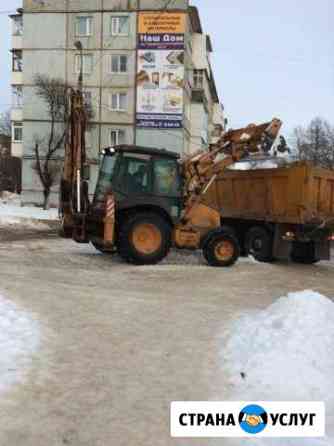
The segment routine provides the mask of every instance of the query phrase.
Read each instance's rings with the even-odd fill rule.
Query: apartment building
[[[224,126],[223,110],[219,100],[210,61],[210,55],[213,50],[210,38],[203,31],[198,10],[186,0],[23,0],[23,8],[13,15],[12,84],[13,107],[12,112],[12,153],[23,158],[23,201],[36,203],[41,201],[41,185],[34,168],[35,162],[33,148],[37,136],[41,141],[48,136],[50,124],[45,104],[36,94],[35,75],[40,74],[62,79],[69,85],[76,86],[82,66],[84,94],[93,111],[93,119],[87,135],[88,154],[92,167],[91,192],[94,187],[98,170],[99,154],[102,148],[118,144],[131,144],[170,149],[182,154],[187,154],[206,147],[218,137]],[[57,191],[55,187],[51,201],[57,203]],[[82,52],[78,48],[78,41],[82,46]]]

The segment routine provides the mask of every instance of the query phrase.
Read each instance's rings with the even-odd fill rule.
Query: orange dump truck
[[[303,162],[275,166],[273,161],[238,163],[231,169],[225,170],[216,180],[206,194],[204,201],[214,207],[219,209],[224,227],[235,234],[238,238],[244,254],[251,254],[259,261],[270,262],[276,259],[285,259],[290,258],[296,262],[309,264],[330,259],[330,241],[334,239],[334,171],[316,167],[309,163]]]

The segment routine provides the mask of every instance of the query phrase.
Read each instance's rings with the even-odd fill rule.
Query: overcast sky
[[[229,118],[231,127],[242,126],[251,122],[261,122],[277,116],[283,119],[287,133],[295,126],[300,124],[305,125],[315,116],[323,116],[334,124],[334,0],[286,0],[274,1],[254,0],[250,2],[243,0],[192,0],[192,4],[197,6],[200,10],[204,30],[211,35],[214,47],[212,62],[220,96]],[[10,33],[9,20],[5,14],[0,14],[0,28],[2,32],[0,43],[1,58],[0,109],[8,108],[10,101],[9,87],[10,71]],[[21,5],[21,0],[0,0],[0,11],[12,11]]]

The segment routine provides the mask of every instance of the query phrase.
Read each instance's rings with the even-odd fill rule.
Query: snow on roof
[[[334,442],[334,394],[333,390],[334,364],[334,303],[329,299],[314,291],[303,291],[283,297],[264,311],[250,313],[235,321],[227,332],[227,343],[222,350],[222,369],[228,373],[227,378],[231,394],[224,397],[230,400],[253,401],[325,401],[328,420],[327,433],[329,437],[325,439],[299,439],[284,441],[284,446],[332,446]],[[256,444],[260,446],[282,445],[281,440],[259,439]],[[244,445],[244,441],[230,443],[235,446]]]

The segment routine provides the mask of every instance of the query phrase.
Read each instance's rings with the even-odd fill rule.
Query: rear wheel
[[[121,257],[129,263],[140,265],[156,264],[162,260],[168,255],[171,245],[171,228],[168,222],[164,220],[161,216],[152,213],[131,215],[123,224],[119,231],[118,250]]]
[[[246,236],[246,251],[247,255],[251,255],[257,260],[261,262],[265,262],[269,263],[273,261],[273,238],[271,233],[263,227],[259,226],[258,227],[254,227],[249,230]]]
[[[291,258],[295,263],[306,264],[314,264],[320,261],[321,260],[316,257],[315,250],[315,246],[314,242],[309,242],[305,243],[301,242],[294,242],[293,244],[293,248],[291,256]]]
[[[211,236],[203,248],[203,253],[205,258],[210,266],[219,267],[227,267],[231,266],[236,263],[240,255],[240,249],[239,244],[237,240],[233,235],[226,233],[217,233]]]

